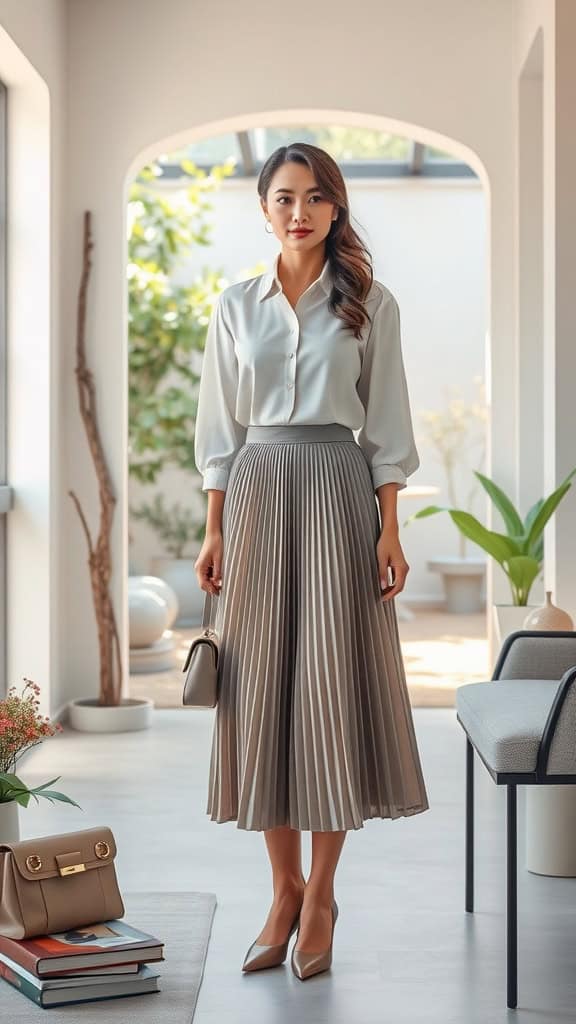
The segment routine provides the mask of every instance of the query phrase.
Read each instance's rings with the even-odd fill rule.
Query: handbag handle
[[[220,595],[205,591],[202,625],[203,629],[209,629],[214,630],[214,626],[216,610],[216,600]]]

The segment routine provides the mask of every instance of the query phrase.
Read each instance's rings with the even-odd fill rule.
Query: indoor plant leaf
[[[513,536],[522,535],[524,532],[524,526],[520,516],[511,501],[499,486],[479,471],[474,471],[475,475],[478,479],[488,494],[494,504],[500,513],[507,529],[508,535]]]
[[[570,478],[576,473],[576,467],[565,479],[556,490],[552,492],[544,502],[533,520],[527,539],[528,551],[532,547],[539,538],[551,516],[562,499],[571,486]]]
[[[472,514],[459,510],[450,510],[451,517],[462,533],[486,551],[502,565],[506,559],[518,554],[518,548],[513,539],[497,532],[488,530]]]
[[[525,605],[527,602],[528,594],[533,583],[540,570],[540,563],[535,559],[527,556],[521,555],[510,558],[507,563],[508,574],[511,582],[516,591],[516,594],[520,599],[517,604]]]
[[[55,800],[68,803],[82,809],[80,805],[71,798],[60,792],[47,790],[40,794],[52,802]],[[31,790],[32,795],[35,795],[35,791]]]

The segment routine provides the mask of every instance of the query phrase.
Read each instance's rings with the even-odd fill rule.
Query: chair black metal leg
[[[507,787],[507,1004],[508,1008],[517,1008],[517,1003],[517,786],[510,783]]]
[[[466,825],[465,862],[465,910],[472,913],[474,909],[474,748],[468,737],[466,737]]]

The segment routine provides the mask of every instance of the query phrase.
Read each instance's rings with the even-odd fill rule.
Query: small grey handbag
[[[213,614],[219,594],[213,595],[206,590],[202,624],[203,630],[191,643],[183,668],[186,675],[183,691],[183,706],[214,708],[217,704],[218,692],[217,679],[218,657],[218,638],[214,628]]]

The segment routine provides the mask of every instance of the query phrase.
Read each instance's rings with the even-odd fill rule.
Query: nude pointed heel
[[[300,910],[291,926],[287,939],[283,943],[272,945],[260,945],[255,942],[251,944],[246,954],[242,968],[243,971],[248,972],[269,968],[282,964],[286,958],[290,938],[299,926]]]
[[[332,931],[330,945],[328,949],[319,953],[311,952],[304,952],[296,950],[297,938],[295,945],[292,950],[291,963],[293,973],[301,980],[305,980],[314,975],[327,970],[331,967],[332,959],[332,952],[334,931],[336,920],[338,916],[338,907],[335,899],[333,900],[332,907]]]

